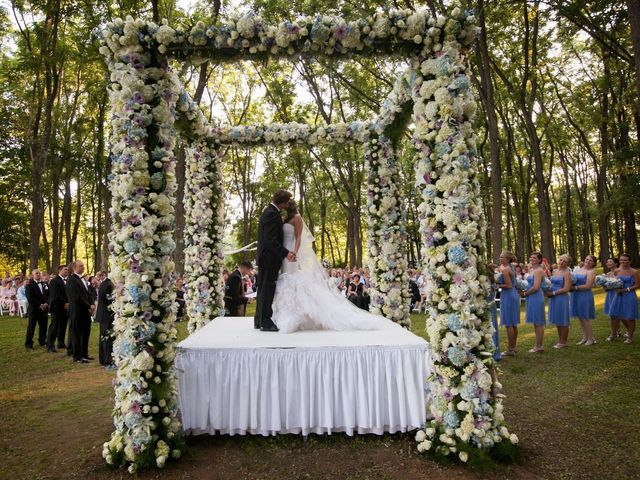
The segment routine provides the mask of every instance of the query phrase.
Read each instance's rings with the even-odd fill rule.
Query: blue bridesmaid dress
[[[624,319],[631,321],[638,320],[639,317],[638,302],[635,289],[630,292],[626,292],[619,294],[616,292],[609,310],[609,315],[612,317]],[[631,275],[618,275],[618,278],[623,282],[624,288],[630,288],[634,283],[634,277]]]
[[[545,302],[542,288],[539,288],[536,292],[526,297],[525,318],[525,323],[533,324],[539,326],[545,326]],[[527,276],[527,281],[528,289],[532,288],[534,281],[534,274]]]
[[[555,296],[551,295],[548,299],[549,301],[548,305],[549,309],[549,322],[557,326],[569,327],[570,323],[570,313],[569,296],[567,293]],[[564,277],[560,276],[554,276],[550,277],[551,285],[550,291],[554,292],[564,288]]]
[[[493,284],[492,283],[491,292],[487,299],[488,302],[492,302],[490,307],[491,313],[492,324],[494,328],[494,332],[492,337],[495,349],[493,353],[493,358],[497,361],[501,360],[499,333],[497,321],[497,305],[495,301],[496,297],[497,289],[497,285]]]
[[[505,327],[512,326],[518,326],[520,322],[520,297],[515,287],[513,285],[512,288],[507,289],[505,288],[501,289],[500,296],[500,324]],[[504,284],[504,278],[503,274],[500,274],[498,280],[500,284]],[[513,275],[512,282],[515,282],[515,275]]]
[[[609,315],[610,315],[610,310],[612,302],[616,295],[616,294],[615,290],[607,290],[606,292],[604,306],[603,310],[604,314]]]
[[[571,316],[583,319],[590,320],[595,319],[595,310],[594,297],[592,289],[587,290],[575,291],[571,292],[571,303],[570,301]],[[576,280],[576,287],[585,285],[587,280],[587,274],[575,274]]]

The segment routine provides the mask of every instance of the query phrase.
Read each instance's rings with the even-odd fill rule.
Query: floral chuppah
[[[486,450],[501,442],[516,442],[503,424],[500,385],[495,378],[490,341],[491,330],[485,298],[489,283],[481,271],[483,231],[472,130],[473,101],[465,74],[465,52],[476,36],[474,15],[454,8],[449,18],[432,16],[426,11],[393,11],[350,22],[334,17],[316,16],[270,26],[253,14],[220,25],[207,27],[200,21],[189,31],[129,18],[109,23],[103,31],[101,51],[106,57],[111,72],[113,229],[110,244],[117,294],[115,304],[117,338],[114,349],[118,370],[115,386],[114,433],[102,452],[110,465],[129,465],[130,472],[149,465],[163,466],[168,458],[181,456],[183,443],[178,415],[173,364],[175,340],[175,297],[171,289],[175,186],[174,140],[177,132],[189,139],[186,202],[189,311],[193,318],[189,330],[196,329],[216,315],[221,299],[219,280],[221,261],[220,247],[222,231],[220,174],[221,146],[228,143],[297,142],[324,144],[363,141],[370,170],[368,196],[370,250],[377,253],[372,274],[380,276],[382,313],[399,322],[409,314],[402,309],[404,264],[397,250],[384,248],[384,241],[401,241],[403,216],[395,185],[397,170],[389,131],[406,102],[413,101],[417,186],[422,191],[421,222],[425,268],[434,287],[429,293],[428,331],[436,365],[435,397],[430,409],[435,419],[417,435],[419,451],[434,450],[441,455],[456,454],[464,462],[475,447]],[[182,87],[167,61],[172,58],[229,60],[301,55],[342,56],[368,54],[402,55],[415,61],[399,83],[377,121],[310,128],[294,124],[266,127],[212,128]]]

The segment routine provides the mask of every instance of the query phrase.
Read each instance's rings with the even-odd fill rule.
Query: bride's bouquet
[[[596,277],[595,284],[602,287],[606,290],[612,290],[617,289],[625,287],[624,286],[623,282],[618,278],[614,276],[602,275],[597,275]]]

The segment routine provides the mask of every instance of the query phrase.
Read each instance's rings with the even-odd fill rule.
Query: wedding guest
[[[0,301],[3,307],[8,309],[10,315],[14,315],[18,312],[18,308],[17,289],[13,285],[13,281],[3,281],[1,290],[0,291]]]
[[[73,274],[70,275],[66,284],[66,290],[69,302],[69,315],[72,328],[73,339],[71,340],[73,349],[73,360],[78,363],[87,363],[94,359],[88,355],[88,347],[91,328],[91,317],[95,311],[95,304],[92,303],[89,294],[89,286],[83,277],[84,269],[83,261],[77,260],[72,263]]]
[[[418,287],[415,281],[415,273],[411,270],[408,271],[409,281],[410,305],[410,311],[420,311],[420,303],[421,295]]]
[[[621,336],[620,331],[620,319],[615,319],[610,317],[611,334],[606,339],[606,341],[612,341]],[[611,304],[616,295],[615,289],[609,289],[605,288],[605,300],[603,310],[604,314],[610,316],[610,310]],[[619,262],[617,258],[609,257],[606,262],[606,269],[607,271],[606,276],[615,278],[615,271],[619,266]],[[628,329],[626,320],[622,320],[626,328]]]
[[[26,295],[26,286],[28,285],[29,281],[28,279],[25,279],[20,282],[18,287],[17,290],[17,294],[16,294],[18,302],[23,306],[23,311],[27,312],[28,305],[28,301]]]
[[[64,342],[68,319],[68,300],[66,292],[66,280],[68,276],[68,266],[59,266],[58,273],[49,283],[49,310],[51,314],[51,321],[48,332],[47,339],[47,351],[51,353],[56,351],[55,345],[57,340],[58,348],[67,348]]]
[[[252,268],[252,263],[244,261],[240,263],[237,268],[229,276],[225,284],[225,307],[230,317],[241,317],[245,316],[248,299],[245,294],[245,287],[243,283],[243,278]]]
[[[178,277],[175,282],[176,298],[176,302],[178,306],[176,317],[176,322],[182,321],[184,318],[186,304],[185,300],[185,296],[184,283],[182,278]]]
[[[539,252],[533,252],[530,257],[530,265],[529,274],[527,278],[528,289],[520,294],[526,299],[525,316],[525,322],[534,325],[535,337],[535,346],[528,353],[537,353],[545,351],[543,345],[545,325],[545,303],[542,288],[542,282],[545,275],[544,271],[541,265],[542,261],[542,254]]]
[[[619,322],[626,321],[627,333],[624,343],[629,344],[633,342],[634,338],[636,323],[639,317],[638,302],[636,294],[636,290],[640,287],[640,276],[639,271],[631,267],[631,257],[627,254],[621,254],[619,258],[620,267],[615,272],[616,276],[623,282],[623,288],[618,289],[610,307],[609,313],[612,318]]]
[[[516,275],[516,271],[512,264],[516,260],[514,255],[508,251],[503,251],[499,256],[500,264],[498,270],[499,274],[498,279],[498,286],[501,290],[500,295],[500,322],[502,326],[506,327],[507,335],[507,350],[501,355],[510,356],[515,356],[518,332],[518,326],[520,322],[520,297],[515,287]]]
[[[558,267],[554,269],[550,279],[551,283],[551,287],[547,294],[549,298],[548,307],[550,323],[556,325],[559,337],[559,341],[553,347],[559,349],[567,347],[567,341],[569,332],[570,320],[570,311],[569,292],[572,286],[571,279],[571,272],[569,268],[571,261],[570,256],[565,254],[560,256],[558,260]]]
[[[570,306],[571,316],[579,319],[582,331],[582,339],[576,344],[581,345],[589,346],[597,343],[593,335],[593,331],[591,321],[595,319],[595,310],[594,297],[592,289],[595,282],[595,273],[594,268],[597,261],[594,255],[587,255],[583,261],[581,267],[574,271],[576,283],[572,290]]]
[[[25,293],[28,301],[28,323],[25,344],[26,350],[33,350],[33,341],[36,325],[38,326],[38,341],[40,346],[44,346],[46,342],[48,315],[48,305],[47,301],[48,291],[47,287],[41,279],[41,271],[36,269],[32,271],[32,279],[25,289]]]
[[[99,278],[96,274],[96,276],[88,276],[88,289],[91,301],[92,304],[96,305],[98,298],[98,290],[100,282],[99,283]]]
[[[114,314],[110,307],[113,301],[114,284],[107,276],[102,281],[98,289],[98,298],[95,316],[95,320],[100,326],[99,349],[99,362],[105,369],[110,370],[114,368],[113,349],[113,345],[114,339],[113,332]]]
[[[362,298],[364,294],[364,285],[360,282],[361,278],[359,274],[355,273],[351,278],[351,282],[348,284],[347,291],[347,297],[352,303],[362,309]]]
[[[222,275],[223,283],[227,283],[226,282],[229,276],[229,271],[227,269],[223,269]]]

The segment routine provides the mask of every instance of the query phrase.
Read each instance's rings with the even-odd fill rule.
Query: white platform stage
[[[388,329],[376,331],[307,331],[288,334],[261,332],[253,328],[253,319],[248,317],[221,317],[214,320],[179,344],[175,364],[178,376],[180,409],[185,432],[192,434],[249,434],[272,435],[286,433],[298,434],[344,432],[348,434],[408,431],[422,427],[426,418],[426,403],[429,394],[427,378],[431,372],[431,364],[426,341],[390,321]]]

